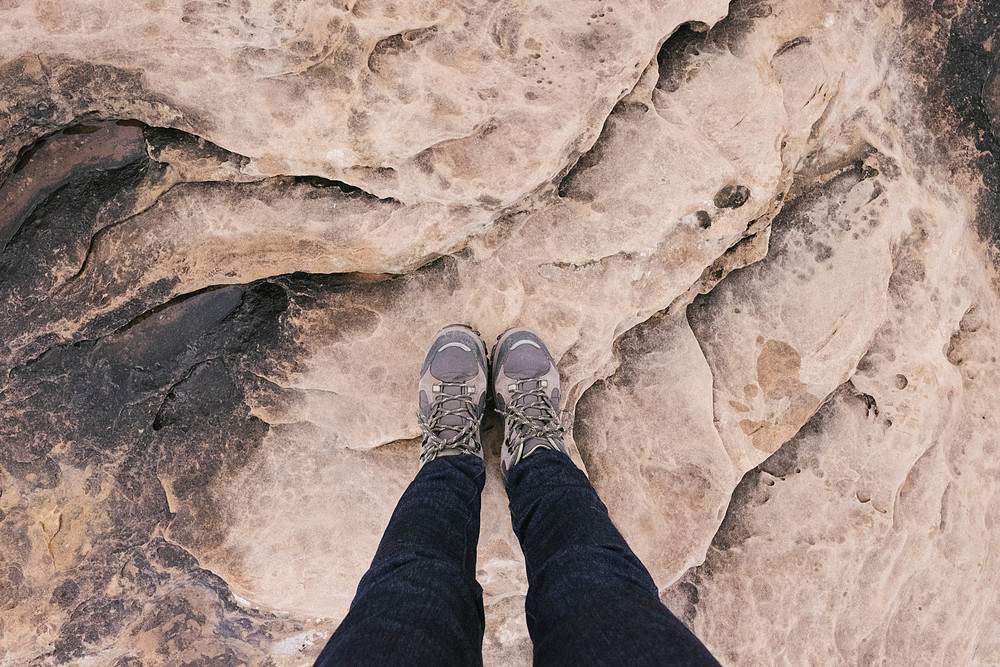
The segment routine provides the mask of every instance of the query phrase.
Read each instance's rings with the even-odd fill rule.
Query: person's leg
[[[526,602],[527,626],[534,645],[535,665],[717,665],[708,650],[660,603],[654,582],[611,521],[606,508],[587,479],[566,455],[560,413],[560,380],[556,364],[541,338],[526,329],[511,329],[496,341],[490,377],[497,409],[504,417],[505,433],[501,456],[501,470],[509,497],[512,522],[524,553],[529,584]]]
[[[482,458],[467,454],[435,458],[422,467],[399,501],[369,569],[360,582],[351,609],[318,658],[316,665],[386,666],[391,665],[481,665],[484,618],[481,588],[475,578],[481,495],[486,476]]]
[[[534,644],[535,665],[718,665],[707,649],[660,601],[652,578],[613,524],[606,509],[587,478],[562,451],[539,449],[510,469],[505,483],[509,499],[513,526],[524,554],[529,585],[526,603],[527,626]]]
[[[360,583],[350,611],[318,658],[315,665],[481,665],[484,618],[481,586],[476,581],[476,556],[479,533],[481,497],[485,479],[479,428],[486,402],[488,372],[485,346],[477,333],[459,324],[443,328],[435,337],[425,358],[418,382],[418,419],[422,434],[419,472],[399,500],[370,567]]]

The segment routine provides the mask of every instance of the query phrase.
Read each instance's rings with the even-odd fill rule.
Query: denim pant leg
[[[527,626],[534,645],[535,665],[718,665],[704,645],[660,602],[654,581],[610,520],[607,510],[586,477],[561,451],[538,451],[512,469],[506,484],[514,530],[522,545],[529,584],[526,602]]]
[[[437,458],[423,466],[398,502],[369,569],[361,581],[349,612],[316,661],[316,665],[384,666],[399,665],[482,665],[482,644],[485,624],[481,588],[476,580],[476,556],[480,525],[481,494],[486,474],[482,459],[472,455],[456,455]]]

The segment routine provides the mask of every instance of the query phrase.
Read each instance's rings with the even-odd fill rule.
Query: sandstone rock
[[[234,5],[179,2],[160,3],[144,11],[125,11],[113,2],[78,0],[68,5],[42,1],[7,3],[0,11],[8,36],[0,55],[6,65],[0,77],[9,102],[3,135],[22,145],[82,113],[139,119],[151,125],[181,128],[252,159],[263,174],[309,174],[346,179],[382,196],[392,196],[407,202],[434,201],[495,207],[516,201],[561,170],[566,162],[593,143],[603,118],[622,94],[631,88],[665,36],[686,20],[712,24],[725,14],[724,1],[651,6],[632,2],[561,5],[394,3],[245,2]],[[0,164],[12,159],[9,147]]]
[[[446,322],[467,322],[491,339],[513,324],[539,329],[560,363],[572,450],[672,607],[725,663],[997,663],[996,484],[990,398],[998,386],[995,252],[981,242],[996,239],[994,106],[988,77],[998,13],[991,7],[826,0],[643,5],[632,3],[461,6],[419,3],[147,3],[128,12],[100,0],[0,2],[0,177],[0,663],[9,664],[181,664],[304,664],[316,656],[343,616],[394,506],[417,466],[413,384],[428,339]],[[487,664],[529,664],[531,653],[522,611],[527,585],[496,464],[502,427],[493,415],[483,424],[488,466],[478,564],[488,623],[484,647]]]
[[[926,241],[935,223],[951,228],[946,217],[918,222],[896,251],[889,314],[852,379],[842,385],[803,430],[741,482],[704,565],[687,574],[684,581],[698,591],[693,624],[730,662],[769,661],[776,655],[792,662],[885,662],[898,665],[913,659],[986,664],[998,657],[985,616],[996,598],[996,576],[986,565],[996,547],[996,537],[985,527],[996,508],[996,469],[992,463],[991,420],[987,387],[995,383],[996,327],[994,290],[964,270],[977,264],[947,259]],[[751,638],[762,623],[773,624],[778,641]],[[953,293],[957,297],[933,302],[922,297],[928,290]]]
[[[772,227],[768,259],[724,279],[706,298],[695,301],[690,319],[715,378],[716,421],[730,455],[743,470],[754,466],[794,435],[831,391],[851,375],[883,318],[891,268],[890,244],[905,212],[893,202],[881,178],[864,179],[861,169],[839,175],[820,191],[807,194],[787,205]]]
[[[595,384],[583,397],[577,409],[575,431],[591,481],[609,507],[610,515],[659,585],[675,581],[686,569],[700,563],[725,512],[737,472],[713,424],[711,391],[712,374],[682,311],[651,319],[619,339],[616,355],[623,361],[614,375]]]

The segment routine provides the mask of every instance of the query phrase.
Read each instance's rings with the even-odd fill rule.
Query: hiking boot
[[[487,384],[486,348],[478,333],[463,325],[451,325],[439,331],[431,345],[423,364],[418,387],[418,419],[422,433],[420,461],[421,466],[440,456],[460,454],[473,454],[483,457],[479,428],[486,404]]]
[[[505,433],[501,454],[501,471],[505,480],[512,467],[540,449],[548,449],[566,452],[563,442],[564,429],[560,420],[560,381],[557,368],[545,345],[537,335],[525,329],[511,329],[501,336],[494,347],[492,358],[491,382],[496,410],[504,417]]]

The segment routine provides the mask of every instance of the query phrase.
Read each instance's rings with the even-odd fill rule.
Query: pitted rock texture
[[[318,3],[301,0],[274,2],[155,2],[141,11],[126,11],[115,2],[79,0],[71,3],[7,2],[1,9],[7,38],[0,54],[6,66],[0,75],[36,99],[10,104],[3,134],[21,142],[83,113],[114,107],[116,114],[187,130],[252,159],[246,168],[264,174],[351,175],[360,186],[405,200],[478,204],[494,209],[516,201],[561,170],[569,159],[594,142],[602,120],[618,98],[634,84],[664,38],[682,22],[714,23],[726,14],[724,1],[672,3],[478,3],[420,2],[382,3],[357,0]]]
[[[997,217],[997,3],[826,0],[642,3],[145,2],[14,0],[0,8],[0,465],[0,662],[4,665],[308,665],[343,617],[397,500],[418,466],[414,384],[428,341],[445,323],[468,322],[490,341],[511,325],[542,333],[561,368],[572,452],[661,589],[661,598],[725,664],[1000,664],[995,393],[998,389]],[[483,425],[489,474],[484,496],[478,575],[486,605],[485,663],[526,666],[532,659],[522,608],[527,585],[497,468],[502,425],[491,415]]]

